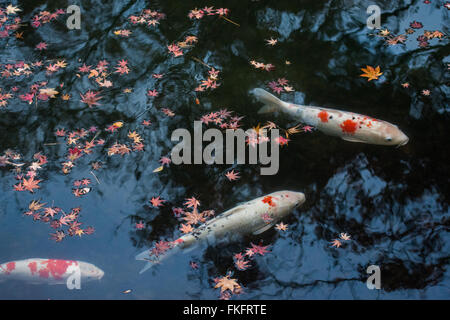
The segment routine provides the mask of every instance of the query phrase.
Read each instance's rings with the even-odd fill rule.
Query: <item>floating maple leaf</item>
[[[423,24],[419,22],[415,21],[414,21],[410,23],[410,27],[414,29],[419,29],[423,27]]]
[[[342,244],[338,239],[336,239],[332,241],[331,244],[334,248],[335,247],[339,248]]]
[[[57,242],[61,242],[64,238],[66,236],[64,232],[62,231],[55,231],[57,232],[53,234],[49,234],[51,235],[51,239],[56,241]]]
[[[280,224],[276,224],[275,229],[279,230],[280,231],[286,231],[288,227],[288,225],[283,223],[283,222],[278,223]]]
[[[340,238],[343,240],[350,240],[350,235],[349,235],[346,233],[340,233]]]
[[[227,275],[223,277],[218,279],[217,280],[215,287],[215,288],[219,288],[221,289],[221,293],[227,290],[228,290],[232,293],[234,293],[236,289],[240,289],[242,287],[237,283],[236,279],[232,279],[231,280],[230,275]]]
[[[46,203],[41,203],[38,201],[33,200],[29,205],[29,209],[32,211],[37,211],[41,209],[42,209],[42,208],[45,204]]]
[[[266,249],[270,246],[262,246],[261,243],[258,245],[254,245],[256,244],[251,243],[252,248],[250,249],[252,250],[254,254],[258,254],[263,255],[268,252],[270,252]]]
[[[364,73],[359,76],[362,77],[367,77],[369,82],[370,81],[372,80],[376,80],[384,73],[380,72],[380,68],[378,65],[375,69],[371,66],[367,65],[366,68],[361,68],[361,69]]]
[[[194,230],[192,226],[189,224],[183,225],[185,224],[181,224],[180,231],[182,231],[182,233],[186,233],[184,234],[192,232]]]
[[[240,177],[238,172],[234,172],[234,168],[233,170],[226,173],[225,176],[231,181],[238,180]]]
[[[242,259],[238,259],[235,261],[235,265],[238,270],[243,271],[250,267],[249,262],[250,261]]]
[[[274,46],[278,41],[277,39],[269,38],[271,39],[266,39],[267,44],[270,45]]]
[[[161,197],[159,196],[155,198],[153,196],[152,199],[150,201],[153,206],[156,207],[163,206],[163,202],[167,201],[159,198]]]
[[[90,90],[86,92],[84,96],[80,93],[81,99],[82,102],[87,104],[90,108],[91,107],[94,105],[100,105],[97,101],[101,99],[103,97],[99,96],[96,96],[100,93],[98,92],[94,92]]]
[[[159,161],[163,166],[165,165],[169,165],[171,163],[171,159],[167,157],[162,157]]]
[[[36,189],[40,188],[41,187],[37,184],[42,180],[34,180],[34,177],[32,177],[27,180],[24,178],[22,182],[23,183],[23,187],[24,189],[29,191],[33,193],[35,188]]]
[[[195,197],[184,199],[187,200],[184,204],[185,206],[186,204],[188,208],[192,207],[196,208],[198,208],[196,207],[200,205],[200,203]]]
[[[203,215],[203,213],[199,213],[195,208],[192,212],[184,212],[185,216],[183,218],[188,224],[193,225],[197,224],[206,220]]]
[[[47,44],[45,42],[41,42],[36,45],[36,49],[41,50],[47,49]]]
[[[145,223],[144,225],[143,221],[139,221],[141,222],[135,224],[135,228],[138,230],[143,229],[145,227]]]

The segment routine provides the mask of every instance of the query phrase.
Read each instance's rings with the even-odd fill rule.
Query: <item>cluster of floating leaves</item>
[[[202,9],[198,9],[196,8],[189,11],[188,17],[191,19],[197,19],[197,20],[201,19],[205,16],[212,16],[216,15],[221,16],[225,16],[229,14],[229,9],[225,8],[222,8],[214,9],[214,7],[207,7],[207,6]]]
[[[91,65],[82,64],[84,65],[78,68],[78,70],[81,74],[88,74],[88,79],[94,79],[96,84],[101,87],[105,87],[107,88],[113,86],[113,82],[108,78],[111,74],[108,69],[109,62],[105,60],[100,60],[94,69]],[[114,73],[118,73],[119,75],[128,74],[130,70],[128,66],[128,60],[122,59],[117,62]],[[99,93],[92,94],[92,92],[88,97],[84,97],[80,94],[82,97],[82,102],[87,103],[90,107],[93,105],[98,105],[97,100],[101,98],[95,96]],[[89,99],[92,99],[91,104],[89,100]]]
[[[0,7],[0,38],[5,38],[9,36],[11,36],[11,32],[16,30],[20,28],[21,24],[21,18],[17,16],[17,12],[21,11],[22,10],[17,7],[13,6],[11,4],[4,8]],[[16,36],[17,38],[17,34],[16,32]]]
[[[407,28],[403,34],[394,35],[388,28],[380,29],[376,34],[377,36],[382,37],[387,45],[394,46],[400,44],[405,44],[408,37],[416,33],[424,27],[422,23],[414,20],[410,24],[409,28]],[[430,40],[435,39],[441,40],[446,37],[444,33],[438,30],[431,31],[425,30],[424,29],[423,33],[417,36],[416,39],[420,48],[427,48],[430,44]]]
[[[196,36],[190,35],[191,36],[186,36],[184,40],[176,43],[173,43],[167,46],[169,54],[173,54],[173,57],[178,57],[183,55],[185,53],[181,50],[193,47],[193,44],[197,42],[198,40]]]
[[[265,64],[261,62],[258,62],[254,60],[251,60],[250,63],[254,68],[263,70],[268,71],[273,71],[275,68],[276,67],[272,64],[271,63]]]
[[[335,239],[332,241],[331,242],[331,246],[334,247],[338,248],[342,246],[342,241],[349,241],[351,238],[351,236],[346,233],[340,233],[339,235],[339,239]]]
[[[40,12],[32,18],[31,24],[33,27],[38,28],[45,24],[57,19],[59,15],[67,13],[65,11],[61,9],[57,9],[52,13],[48,11],[42,11]]]
[[[200,119],[201,122],[206,125],[213,124],[222,129],[237,129],[241,126],[240,121],[244,118],[239,116],[232,116],[233,111],[230,111],[226,109],[221,109],[221,110],[204,114]]]
[[[210,89],[212,90],[217,88],[217,87],[221,85],[217,83],[218,77],[220,71],[213,68],[210,68],[210,70],[208,70],[208,78],[205,80],[201,80],[201,83],[195,89],[196,92],[202,92],[206,90],[206,89]]]
[[[47,162],[47,157],[39,152],[33,155],[34,162],[33,160],[30,165],[26,166],[26,163],[20,163],[14,162],[21,159],[23,157],[21,155],[11,150],[7,150],[1,158],[0,156],[0,166],[6,165],[10,165],[14,167],[13,171],[17,174],[16,178],[19,182],[12,187],[16,191],[28,191],[34,194],[34,190],[40,188],[39,184],[42,180],[37,178],[38,172]],[[26,173],[24,172],[24,168],[27,168]]]
[[[289,86],[288,81],[287,79],[283,78],[279,78],[275,81],[272,81],[268,83],[268,87],[274,92],[278,94],[279,94],[282,92],[290,92],[294,91],[293,88],[294,87]]]
[[[147,26],[153,26],[153,27],[160,23],[159,21],[165,18],[166,17],[164,13],[160,13],[160,12],[149,9],[143,9],[140,13],[139,15],[132,15],[128,18],[132,24],[144,24]]]
[[[74,181],[73,186],[76,187],[72,189],[72,193],[76,196],[74,197],[80,197],[84,195],[85,195],[91,191],[91,187],[87,187],[91,184],[91,180],[88,178],[82,178],[84,179]]]
[[[51,239],[60,242],[67,236],[72,236],[76,235],[80,237],[85,234],[88,235],[94,233],[95,229],[93,227],[89,226],[84,229],[81,228],[82,223],[79,221],[81,209],[80,207],[74,208],[67,214],[59,207],[49,206],[45,207],[46,203],[42,203],[38,200],[34,200],[29,203],[28,210],[23,214],[32,217],[34,221],[40,221],[44,223],[48,223],[50,227],[56,230],[55,233],[51,233]]]
[[[88,154],[92,154],[94,148],[98,146],[103,146],[106,140],[100,139],[96,139],[99,133],[98,127],[93,126],[88,129],[81,128],[81,129],[68,132],[63,128],[57,129],[55,133],[57,137],[66,139],[66,146],[67,150],[66,159],[62,164],[62,172],[66,174],[70,173],[72,169],[76,164],[76,160],[80,159],[83,155]],[[92,137],[93,133],[95,135]]]

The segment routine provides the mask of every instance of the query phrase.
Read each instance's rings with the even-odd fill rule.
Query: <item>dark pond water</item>
[[[95,1],[74,1],[81,9],[81,30],[68,30],[65,13],[37,28],[29,25],[41,11],[67,10],[67,1],[13,1],[22,11],[7,16],[22,18],[19,29],[0,39],[0,69],[18,73],[0,77],[1,94],[13,93],[6,106],[0,108],[0,153],[3,157],[9,150],[22,155],[12,163],[26,163],[21,170],[25,176],[36,152],[46,156],[48,162],[37,170],[40,188],[33,192],[13,190],[17,184],[15,166],[4,162],[0,168],[0,263],[36,257],[88,261],[106,272],[101,280],[82,284],[82,290],[69,290],[63,285],[33,285],[26,282],[8,281],[0,283],[0,299],[218,299],[220,293],[212,280],[231,271],[245,291],[232,299],[448,299],[450,291],[449,256],[449,187],[448,114],[449,79],[448,10],[442,1],[209,1]],[[282,93],[282,100],[354,111],[397,124],[411,139],[405,147],[395,148],[346,142],[317,131],[292,135],[288,145],[281,148],[279,173],[272,176],[260,176],[259,165],[172,165],[157,173],[153,172],[175,144],[169,140],[172,130],[190,127],[205,114],[225,108],[238,115],[245,130],[272,120],[285,129],[298,123],[283,116],[257,115],[258,105],[248,91],[285,77],[295,91]],[[202,247],[185,254],[176,255],[150,271],[138,274],[144,263],[134,259],[136,254],[162,240],[170,241],[180,236],[180,222],[172,214],[172,207],[182,207],[185,199],[193,196],[200,200],[202,210],[212,209],[218,213],[251,199],[282,189],[305,192],[308,201],[285,220],[287,232],[273,230],[235,242]],[[60,243],[50,239],[55,230],[45,223],[25,214],[32,199],[69,211],[80,206],[81,228],[94,227],[94,234],[66,236]],[[77,160],[68,174],[61,172],[68,153],[67,137],[56,137],[57,128],[71,132],[96,126],[103,143]],[[406,43],[388,44],[390,38],[366,27],[367,7],[375,3],[382,9],[381,26],[393,35],[407,34]],[[262,240],[271,252],[252,260],[250,269],[238,271],[233,264],[233,255]],[[116,142],[130,144],[129,131],[137,131],[144,141],[144,151],[108,156],[108,149]],[[78,69],[84,64],[94,67],[102,60],[108,61],[108,78],[113,86],[102,87]],[[132,24],[128,18],[147,8],[167,15],[155,26]],[[230,10],[226,17],[238,25],[214,15],[189,20],[189,11],[207,5]],[[39,88],[55,88],[59,93],[53,98],[34,96],[31,104],[19,98],[44,80],[49,82]],[[198,92],[194,90],[208,75],[206,64],[220,71],[217,89]],[[381,270],[381,290],[368,290],[366,267],[377,264]],[[193,35],[199,39],[175,58],[166,47]],[[92,190],[82,197],[73,196],[74,181],[88,177]],[[369,82],[360,75],[364,66],[380,66],[382,76]],[[99,91],[102,98],[91,109],[79,99],[89,90]],[[416,39],[426,31],[439,31],[445,34],[422,43]],[[276,66],[272,71],[257,70],[249,62],[253,60]],[[330,245],[343,232],[351,236],[339,249]],[[44,68],[64,59],[68,65],[48,74]],[[114,73],[118,60],[126,59],[129,73]],[[223,174],[234,168],[242,178],[230,183]],[[148,200],[158,196],[167,201],[163,207],[153,208]],[[42,60],[43,66],[32,66],[27,76],[20,62],[31,64]],[[124,126],[112,133],[105,129],[120,120]],[[131,30],[129,37],[115,34],[116,30]],[[147,89],[159,91],[157,97],[146,96]],[[406,31],[415,20],[424,26]],[[161,108],[170,108],[176,116],[166,116]],[[90,163],[100,161],[103,166],[94,171]],[[41,41],[47,43],[47,50],[35,48]],[[279,40],[273,47],[264,41],[271,38]],[[94,132],[77,142],[92,140]],[[142,230],[135,227],[141,220],[146,225]],[[192,270],[189,261],[195,261],[199,267]],[[150,126],[142,126],[143,119],[152,121]],[[14,32],[23,32],[22,38],[16,38]],[[165,74],[160,80],[152,74]],[[0,2],[1,9],[11,3]]]

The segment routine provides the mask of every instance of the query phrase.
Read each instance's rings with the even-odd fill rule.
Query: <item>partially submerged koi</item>
[[[104,274],[103,271],[94,265],[86,262],[80,261],[34,258],[8,262],[0,264],[0,281],[11,280],[21,280],[33,284],[65,284],[68,277],[76,272],[78,272],[80,276],[80,281],[84,282],[85,281],[98,280],[102,278]]]
[[[208,221],[193,231],[171,242],[167,245],[167,249],[174,249],[172,248],[184,249],[209,239],[219,239],[229,235],[259,234],[269,229],[286,216],[296,207],[302,205],[305,201],[305,196],[302,192],[284,191],[278,191],[262,197],[257,198],[235,207],[227,211]],[[151,250],[147,250],[136,256],[136,260],[143,260],[148,261],[147,265],[139,272],[142,273],[170,255],[171,254],[155,255]],[[177,251],[169,250],[172,254]]]

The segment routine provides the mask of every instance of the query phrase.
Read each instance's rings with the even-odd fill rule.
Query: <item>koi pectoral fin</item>
[[[353,142],[363,143],[366,142],[357,138],[353,137],[343,136],[345,137],[341,137],[342,139],[346,141]]]
[[[253,232],[253,235],[257,235],[262,233],[268,230],[275,225],[273,224],[275,223],[271,223]]]

